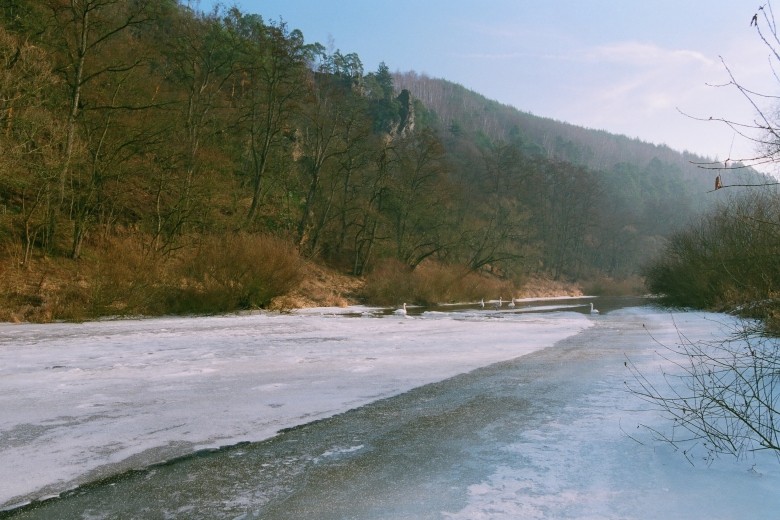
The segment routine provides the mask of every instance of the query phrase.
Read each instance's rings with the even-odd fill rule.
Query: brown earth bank
[[[379,305],[385,303],[367,301],[365,295],[366,279],[342,274],[317,266],[312,266],[309,273],[299,288],[289,294],[275,298],[268,309],[282,311],[300,308],[321,307],[343,307],[360,304],[370,304],[375,303]],[[562,282],[541,278],[533,278],[528,280],[516,290],[511,290],[503,297],[506,299],[514,298],[557,297],[583,296],[584,294],[579,284]]]
[[[179,282],[187,288],[174,294],[155,292],[155,288],[140,282],[128,284],[98,281],[100,274],[87,264],[76,261],[38,259],[23,267],[9,263],[0,263],[0,322],[25,322],[82,321],[110,316],[137,316],[229,313],[240,310],[263,308],[281,312],[308,307],[342,307],[359,304],[383,306],[398,305],[402,302],[424,304],[479,301],[480,297],[494,299],[501,295],[504,299],[605,294],[641,294],[641,281],[619,283],[603,278],[586,283],[552,280],[543,276],[527,277],[520,281],[510,281],[486,275],[459,272],[439,266],[427,266],[413,272],[394,268],[379,269],[366,277],[350,276],[311,262],[300,262],[296,283],[279,290],[263,304],[243,305],[235,299],[219,299],[210,307],[196,307],[183,304],[179,301],[194,298],[190,281]],[[149,304],[152,299],[166,300]],[[136,277],[143,278],[139,272]]]

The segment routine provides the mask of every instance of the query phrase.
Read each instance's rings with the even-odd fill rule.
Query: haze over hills
[[[601,259],[595,261],[600,269],[617,276],[635,273],[642,263],[652,256],[668,234],[688,224],[700,214],[724,199],[724,192],[714,192],[715,178],[721,176],[725,184],[762,184],[770,181],[765,175],[751,168],[744,168],[738,163],[729,163],[728,170],[712,163],[712,159],[600,130],[588,129],[531,114],[486,98],[455,83],[411,72],[394,74],[396,89],[406,89],[429,110],[443,133],[468,134],[477,142],[503,142],[516,144],[526,158],[578,166],[589,170],[581,173],[583,183],[590,182],[597,184],[602,195],[583,214],[583,219],[598,222],[600,240],[592,253]],[[577,186],[560,187],[582,193],[582,183]],[[621,252],[606,252],[612,247],[621,248]],[[579,227],[583,237],[591,232]],[[606,237],[621,237],[613,242]],[[602,265],[608,256],[613,259]],[[558,250],[555,255],[565,254]],[[576,239],[566,242],[571,245]]]
[[[575,163],[597,170],[607,170],[622,162],[645,164],[655,158],[666,164],[678,166],[682,172],[691,176],[691,181],[698,179],[710,190],[714,184],[714,174],[701,167],[711,165],[713,159],[685,151],[676,150],[666,145],[659,145],[598,129],[590,129],[545,117],[535,115],[512,106],[500,103],[445,79],[432,78],[412,71],[404,73],[396,72],[394,76],[396,89],[407,89],[428,108],[435,112],[441,121],[452,121],[459,125],[468,124],[470,131],[483,133],[494,139],[509,139],[511,135],[521,132],[526,140],[541,149],[550,157]],[[751,168],[741,169],[739,164],[731,163],[727,175],[742,183],[749,178],[764,179],[765,175]]]

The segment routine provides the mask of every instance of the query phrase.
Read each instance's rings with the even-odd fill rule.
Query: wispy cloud
[[[635,42],[620,42],[612,44],[599,46],[585,50],[582,54],[584,58],[593,61],[606,61],[621,64],[628,64],[640,66],[669,65],[694,64],[705,66],[717,65],[716,61],[697,51],[685,49],[666,49],[654,44]]]
[[[461,59],[482,60],[501,61],[505,61],[531,57],[532,53],[518,52],[471,52],[467,53],[454,53],[453,56]]]
[[[555,52],[537,47],[527,47],[521,44],[507,45],[509,47],[522,47],[518,50],[495,52],[488,51],[456,52],[452,55],[462,59],[473,59],[497,61],[505,61],[530,58],[552,62],[575,61],[587,64],[604,63],[642,68],[693,66],[704,67],[721,67],[719,61],[715,58],[711,58],[698,51],[686,49],[668,49],[652,44],[637,42],[619,42],[611,44],[578,49],[565,48]]]

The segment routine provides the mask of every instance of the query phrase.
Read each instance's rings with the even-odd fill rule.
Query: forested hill
[[[619,163],[646,164],[655,158],[666,164],[675,165],[687,174],[702,177],[701,169],[697,165],[710,160],[685,152],[677,151],[663,145],[657,145],[600,130],[589,129],[544,117],[537,116],[487,98],[458,84],[442,79],[433,78],[415,72],[396,72],[393,76],[397,88],[407,90],[452,129],[466,129],[470,132],[487,136],[491,139],[508,141],[519,138],[529,147],[556,159],[579,164],[597,170],[606,170]]]
[[[586,128],[528,113],[487,98],[456,83],[412,72],[395,72],[394,77],[396,89],[406,89],[425,106],[430,122],[451,138],[467,136],[473,143],[501,143],[514,145],[526,159],[585,168],[592,177],[600,192],[594,218],[602,231],[608,230],[603,238],[620,236],[617,242],[630,245],[621,252],[611,251],[612,260],[604,262],[609,254],[599,255],[600,260],[594,260],[600,271],[619,276],[631,273],[656,251],[656,247],[670,232],[685,226],[727,196],[722,192],[714,193],[715,179],[720,175],[727,184],[761,184],[775,181],[754,170],[730,162],[728,170],[712,164],[712,159],[604,131]],[[599,249],[602,253],[610,249],[599,239]],[[576,191],[581,191],[586,184],[580,184]]]
[[[685,151],[679,151],[664,145],[658,145],[601,130],[590,129],[532,114],[487,98],[458,84],[442,79],[433,78],[415,72],[397,73],[393,76],[397,89],[406,89],[434,113],[437,119],[451,130],[460,131],[466,130],[475,135],[483,135],[493,140],[513,141],[519,139],[527,151],[544,154],[548,157],[584,166],[597,171],[607,171],[619,164],[646,165],[655,160],[678,170],[685,181],[694,184],[699,183],[708,190],[714,186],[714,173],[702,169],[713,160]],[[736,182],[764,178],[757,171],[734,169],[726,174]]]
[[[515,284],[532,275],[571,280],[631,277],[673,229],[685,223],[722,194],[710,192],[715,176],[691,166],[688,158],[670,150],[525,114],[449,83],[411,74],[393,76],[384,64],[375,71],[365,71],[357,54],[329,50],[286,25],[234,8],[203,14],[172,0],[8,0],[0,8],[0,306],[34,306],[47,299],[90,308],[90,313],[212,311],[262,306],[298,282],[298,256],[362,278],[390,265],[407,274],[432,265],[463,276],[487,273]],[[415,301],[449,298],[442,291],[423,298],[414,288],[395,296]]]

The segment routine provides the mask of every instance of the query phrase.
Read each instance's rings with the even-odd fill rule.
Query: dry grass
[[[285,311],[298,308],[317,307],[344,307],[358,303],[364,286],[364,280],[360,278],[341,274],[313,263],[306,263],[303,268],[303,278],[299,286],[294,290],[273,299],[267,309]]]
[[[488,299],[503,294],[508,294],[512,291],[510,282],[472,272],[460,266],[444,265],[431,262],[424,264],[413,270],[396,261],[386,260],[378,265],[367,277],[363,294],[369,302],[380,305],[393,305],[404,302],[422,305],[471,301],[476,301],[482,298]]]
[[[303,264],[294,248],[282,240],[268,236],[236,234],[205,238],[196,250],[180,250],[178,256],[162,257],[145,250],[140,240],[131,237],[106,239],[78,261],[63,259],[35,259],[23,267],[10,258],[0,263],[0,321],[20,322],[81,321],[104,316],[218,313],[269,306],[274,298],[295,290],[304,278]]]
[[[36,259],[23,266],[11,261],[4,262],[2,270],[2,281],[0,285],[0,321],[21,322],[47,322],[60,320],[81,321],[88,317],[89,297],[89,285],[78,264],[71,261],[56,262],[46,259]]]
[[[164,308],[177,314],[228,312],[238,310],[265,308],[278,296],[289,293],[298,287],[303,279],[303,262],[292,245],[276,237],[241,233],[208,237],[201,242],[194,254],[186,254],[173,271],[180,275],[180,282],[174,286],[164,287],[160,296]]]
[[[558,281],[540,277],[533,277],[524,281],[519,290],[519,298],[534,298],[557,297],[569,296],[570,297],[582,296],[583,292],[579,285],[574,283],[568,282]]]
[[[0,321],[22,322],[81,321],[104,316],[128,316],[176,314],[209,314],[259,308],[282,311],[297,308],[320,306],[345,306],[363,302],[374,305],[397,305],[403,302],[424,305],[519,297],[579,296],[583,293],[577,285],[536,277],[518,283],[468,271],[461,267],[428,262],[412,270],[395,261],[383,261],[364,279],[338,273],[317,264],[304,262],[288,242],[269,236],[244,234],[205,237],[197,246],[177,251],[175,256],[163,257],[152,253],[143,246],[142,237],[116,237],[91,246],[82,260],[36,258],[24,267],[8,258],[0,263]],[[588,294],[596,294],[594,287],[587,287]]]

